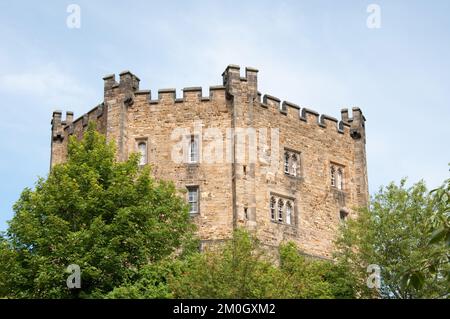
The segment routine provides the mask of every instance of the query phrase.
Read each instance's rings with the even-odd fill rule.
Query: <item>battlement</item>
[[[241,67],[230,63],[222,74],[223,85],[209,86],[209,95],[204,96],[202,87],[186,87],[181,90],[181,96],[177,98],[177,90],[173,88],[159,89],[153,98],[151,90],[139,90],[140,79],[130,71],[122,71],[119,75],[119,82],[117,82],[115,74],[110,74],[103,77],[104,82],[105,100],[116,97],[121,94],[125,96],[121,100],[128,105],[133,105],[134,101],[151,105],[170,105],[188,102],[193,103],[212,102],[223,102],[244,90],[253,95],[255,100],[260,107],[279,111],[280,115],[298,118],[301,122],[317,124],[322,129],[332,128],[341,134],[351,133],[351,128],[364,128],[365,118],[359,108],[353,108],[351,118],[348,109],[341,109],[341,120],[325,114],[321,114],[307,107],[301,107],[297,104],[288,101],[284,101],[274,96],[267,94],[262,95],[257,89],[257,81],[258,70],[251,67],[245,67],[245,76],[240,75]],[[81,121],[83,126],[87,125],[88,120],[94,112],[96,117],[100,117],[107,108],[104,102],[95,107],[90,111],[73,121],[73,112],[67,112],[65,122],[61,118],[62,111],[54,111],[52,125],[56,128],[52,131],[66,129],[73,133],[73,126]]]
[[[134,92],[134,98],[136,101],[149,103],[150,105],[167,104],[175,104],[187,102],[204,102],[221,100],[224,101],[226,88],[223,86],[209,86],[209,95],[203,97],[203,89],[200,87],[188,87],[181,89],[182,97],[178,98],[176,92],[177,90],[174,88],[158,89],[156,98],[153,98],[151,90],[142,90]]]
[[[64,129],[69,126],[72,125],[74,112],[68,111],[67,110],[65,120],[62,119],[62,111],[60,110],[55,110],[52,115],[51,126],[52,124],[52,140],[55,141],[63,141],[64,137]]]
[[[282,100],[269,94],[262,95],[259,91],[257,100],[259,105],[264,108],[278,110],[280,114],[286,116],[291,115],[298,118],[301,121],[308,123],[313,123],[324,129],[329,128],[335,128],[338,133],[343,134],[350,131],[351,124],[363,125],[365,119],[360,109],[358,108],[353,108],[353,118],[348,118],[348,109],[341,109],[341,120],[326,114],[321,114],[316,111],[306,107],[301,107],[297,104],[287,101],[280,102]]]
[[[278,110],[281,115],[297,117],[300,121],[308,123],[313,123],[324,129],[331,128],[335,129],[339,134],[351,134],[351,127],[364,127],[365,118],[359,108],[353,108],[353,118],[348,118],[348,112],[341,112],[341,120],[325,114],[321,114],[309,108],[300,106],[291,102],[285,101],[282,102],[280,98],[267,94],[262,95],[257,89],[257,78],[258,70],[250,67],[245,67],[245,77],[240,76],[240,66],[231,63],[222,74],[224,86],[226,90],[227,96],[233,96],[246,89],[247,94],[254,95],[258,105],[266,109]]]

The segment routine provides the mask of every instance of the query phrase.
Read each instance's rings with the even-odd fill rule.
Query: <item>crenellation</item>
[[[305,122],[309,123],[313,122],[312,123],[318,124],[319,122],[319,118],[320,114],[317,112],[308,108],[302,108],[301,111],[301,118],[304,119]]]
[[[300,117],[300,106],[291,102],[287,101],[283,101],[281,105],[281,110],[284,111],[287,116],[298,120]]]
[[[276,110],[280,110],[280,104],[281,100],[279,98],[266,94],[263,97],[263,104],[267,105],[268,107],[272,107],[276,109]]]
[[[362,111],[357,107],[353,107],[352,110],[352,119],[355,123],[357,125],[363,125],[363,124],[365,121],[365,119],[363,115],[362,116]]]
[[[82,126],[85,127],[87,126],[89,121],[89,117],[88,114],[84,114],[82,118]]]
[[[282,107],[286,109],[291,108],[293,108],[297,110],[297,113],[300,109],[300,106],[291,102],[285,101],[282,102]]]
[[[74,113],[71,111],[66,111],[66,125],[70,125],[73,121],[73,119]]]
[[[210,86],[209,89],[209,97],[211,101],[217,101],[217,102],[221,101],[225,101],[226,97],[226,87],[222,85],[217,85],[219,86]]]
[[[337,128],[338,132],[338,133],[343,134],[345,134],[345,130],[344,126],[347,125],[349,125],[343,122],[344,121],[339,121],[338,124]]]
[[[320,117],[320,124],[324,126],[326,128],[333,128],[338,131],[339,131],[338,122],[339,121],[335,118],[331,116],[324,114],[323,113]]]
[[[54,112],[53,110],[52,120],[51,122],[52,126],[56,127],[61,125],[62,117],[62,111],[60,110],[55,110]]]
[[[105,92],[110,90],[114,87],[118,85],[118,84],[115,79],[115,74],[110,74],[103,77],[104,83],[104,90]]]
[[[150,99],[151,95],[151,90],[140,90],[135,92],[134,91],[135,96],[145,96],[143,97],[148,96]]]
[[[168,88],[166,89],[159,89],[158,92],[158,100],[161,102],[168,102],[172,104],[174,104],[176,99],[176,89],[174,88]]]
[[[257,96],[255,101],[259,103],[263,102],[262,101],[262,93],[259,91],[257,91]]]
[[[134,97],[136,101],[143,102],[149,102],[151,99],[151,91],[149,90],[139,90],[134,93]]]
[[[183,101],[186,101],[197,102],[201,101],[202,95],[202,87],[187,87],[182,89],[183,93]]]
[[[349,118],[348,109],[344,108],[346,109],[341,109],[341,118],[344,123],[348,123],[349,122]]]
[[[125,90],[139,91],[139,84],[140,80],[137,76],[130,72],[131,71],[125,70],[127,71],[124,71],[119,74],[120,78],[120,82],[119,85]]]

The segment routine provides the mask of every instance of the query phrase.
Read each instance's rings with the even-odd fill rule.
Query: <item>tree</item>
[[[448,255],[448,244],[428,245],[433,231],[429,221],[435,219],[441,214],[437,208],[441,203],[428,193],[424,183],[420,182],[407,189],[406,180],[402,180],[399,186],[392,183],[385,188],[381,188],[373,198],[368,209],[362,209],[357,218],[348,220],[342,227],[342,234],[337,242],[339,264],[349,268],[355,276],[355,286],[360,297],[405,298],[437,298],[445,295],[448,291],[448,283],[441,274],[448,271],[448,263],[440,264],[442,268],[433,273],[428,269],[423,269],[422,273],[415,279],[423,282],[422,289],[418,290],[412,285],[405,285],[403,280],[405,272],[409,269],[421,269],[424,260],[429,260],[438,255]],[[368,277],[367,267],[372,264],[379,265],[381,272],[381,285],[379,289],[371,289],[366,285]]]
[[[440,188],[435,189],[430,192],[431,199],[433,203],[433,212],[431,218],[429,219],[427,228],[431,230],[431,235],[427,244],[428,248],[435,252],[423,260],[415,267],[410,267],[403,276],[402,283],[406,287],[411,286],[418,290],[422,290],[424,286],[424,279],[427,273],[440,277],[445,279],[449,288],[450,286],[450,267],[448,267],[450,260],[450,179],[447,179]],[[443,246],[448,249],[432,249],[437,246]],[[450,294],[447,290],[442,297],[448,297]]]
[[[70,138],[67,163],[53,167],[47,179],[40,178],[34,190],[25,189],[14,207],[15,215],[9,223],[9,228],[0,240],[0,296],[35,298],[103,297],[115,288],[138,279],[143,269],[175,254],[183,254],[195,245],[194,227],[190,220],[187,206],[172,183],[162,181],[156,182],[150,176],[148,167],[140,168],[138,164],[139,155],[134,154],[125,162],[116,162],[114,145],[106,142],[105,137],[97,132],[91,122],[81,141]],[[68,274],[64,271],[71,263],[81,267],[81,289],[69,290],[66,285]]]
[[[262,247],[256,239],[244,230],[236,230],[232,239],[222,247],[214,247],[202,254],[194,254],[186,260],[173,276],[169,276],[169,287],[173,292],[173,296],[183,298],[339,298],[353,297],[351,286],[347,285],[345,281],[346,276],[337,279],[338,268],[329,261],[324,261],[306,258],[299,254],[297,247],[292,243],[283,244],[279,250],[279,267],[275,263],[272,254]]]

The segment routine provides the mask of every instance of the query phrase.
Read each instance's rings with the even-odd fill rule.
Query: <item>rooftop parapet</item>
[[[202,88],[200,87],[186,87],[188,88],[183,88],[183,101],[201,101],[202,97]]]
[[[127,71],[122,71],[119,75],[120,77],[120,81],[119,86],[127,89],[131,89],[135,91],[139,90],[139,84],[140,80],[137,76],[130,72],[131,71],[125,70]]]
[[[240,66],[233,64],[229,64],[225,70],[222,74],[223,80],[223,85],[226,87],[228,94],[232,95],[236,94],[240,87],[241,82],[246,82],[247,89],[252,92],[256,95],[257,93],[257,76],[258,70],[254,68],[250,67],[245,67],[245,77],[240,77]]]
[[[257,89],[257,78],[258,70],[251,67],[245,67],[245,76],[241,78],[240,71],[240,66],[230,63],[222,74],[223,81],[223,85],[219,86],[211,86],[209,89],[209,96],[202,96],[203,91],[201,87],[187,87],[182,89],[182,98],[176,98],[176,89],[172,88],[158,90],[157,98],[152,98],[151,90],[139,90],[139,78],[129,71],[124,71],[120,73],[120,79],[119,83],[116,82],[114,74],[108,75],[103,78],[105,82],[105,91],[116,88],[122,88],[126,90],[125,93],[130,93],[125,97],[131,100],[131,104],[134,99],[138,99],[141,101],[146,101],[150,104],[158,104],[162,102],[170,104],[175,104],[187,102],[202,102],[220,100],[238,94],[243,91],[253,95],[254,101],[261,106],[267,108],[276,108],[281,114],[289,117],[296,116],[303,122],[314,123],[323,128],[334,127],[340,133],[346,132],[346,128],[354,127],[358,126],[364,128],[365,119],[360,109],[356,108],[352,108],[352,117],[349,117],[348,109],[342,109],[341,114],[342,120],[340,121],[334,117],[323,114],[322,115],[315,111],[287,101],[282,101],[278,98],[268,94],[262,95]]]
[[[340,121],[336,118],[325,114],[321,114],[311,109],[304,107],[303,108],[296,104],[286,101],[280,102],[282,101],[278,98],[268,94],[263,95],[261,100],[262,93],[258,92],[256,101],[261,107],[266,108],[277,109],[282,115],[289,116],[297,116],[300,120],[304,122],[317,124],[320,127],[325,128],[335,128],[337,132],[342,134],[350,132],[349,128],[351,127],[350,123],[354,119],[348,119],[348,110],[342,110],[342,121]],[[354,117],[356,118],[365,120],[360,111],[359,108],[354,108]]]
[[[103,77],[104,83],[104,87],[105,97],[112,96],[112,90],[117,88],[121,88],[122,92],[126,93],[127,92],[135,92],[139,90],[139,84],[140,80],[137,76],[130,72],[131,71],[125,70],[127,71],[122,71],[119,75],[119,83],[116,81],[115,74],[110,74]]]
[[[352,110],[352,117],[349,117],[349,114],[348,109],[342,109],[341,112],[342,121],[349,126],[351,126],[350,135],[351,133],[352,138],[357,139],[363,138],[364,140],[365,132],[365,123],[366,119],[362,113],[361,109],[357,107],[353,107]]]
[[[52,140],[55,141],[61,141],[65,138],[63,133],[65,128],[72,125],[73,119],[73,112],[69,111],[66,112],[66,116],[65,120],[63,120],[62,115],[62,111],[60,110],[55,110],[52,115],[51,126],[52,124]]]

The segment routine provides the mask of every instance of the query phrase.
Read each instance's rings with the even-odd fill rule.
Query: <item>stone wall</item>
[[[144,140],[147,144],[147,158],[155,178],[173,180],[180,190],[186,190],[187,186],[198,185],[200,193],[200,205],[199,214],[193,217],[199,228],[199,235],[204,242],[221,241],[230,237],[234,227],[244,226],[255,233],[266,245],[275,246],[286,240],[294,240],[304,253],[315,256],[330,257],[337,228],[341,220],[341,211],[354,215],[354,208],[367,205],[368,196],[365,151],[365,119],[358,108],[353,108],[353,116],[349,117],[348,110],[342,110],[342,121],[296,105],[258,92],[257,69],[246,68],[244,77],[240,77],[240,67],[230,64],[223,74],[223,86],[209,87],[209,96],[203,98],[201,87],[183,88],[183,98],[176,98],[176,89],[162,89],[154,98],[149,90],[139,90],[139,79],[129,71],[120,73],[120,81],[116,83],[114,74],[104,77],[105,87],[103,103],[72,123],[70,113],[65,122],[61,122],[61,113],[54,112],[52,130],[52,165],[65,161],[68,135],[80,137],[89,120],[95,121],[99,130],[116,143],[118,160],[125,160],[132,152],[137,152],[138,143]],[[174,161],[173,151],[184,136],[194,134],[200,136],[200,153],[207,150],[214,137],[203,134],[212,128],[223,138],[222,157],[211,163],[200,155],[200,163],[192,164]],[[291,224],[271,220],[270,201],[272,195],[293,202],[293,211]],[[298,176],[291,176],[284,173],[283,158],[285,150],[298,155],[299,159]],[[251,137],[239,141],[237,133],[255,128],[256,140],[256,149],[252,152],[239,153],[240,147],[248,150],[251,144]],[[343,190],[332,186],[330,168],[332,164],[343,169]],[[266,143],[261,143],[259,132],[267,129]],[[279,132],[278,150],[274,138],[271,132]],[[269,162],[261,160],[260,154],[273,156]]]

